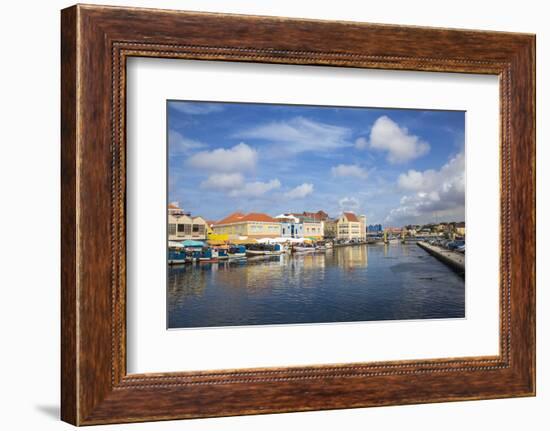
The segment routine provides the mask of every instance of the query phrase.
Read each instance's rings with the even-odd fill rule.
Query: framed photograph
[[[83,425],[528,396],[535,395],[535,35],[80,5],[62,10],[62,197],[62,420]]]

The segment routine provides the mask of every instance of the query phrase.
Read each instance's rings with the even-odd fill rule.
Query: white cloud
[[[428,153],[430,149],[429,143],[422,141],[419,137],[410,134],[406,128],[401,127],[387,116],[381,116],[375,122],[371,130],[369,142],[371,148],[383,151],[387,151],[387,160],[393,164],[406,162],[424,155]]]
[[[168,136],[168,140],[169,150],[171,154],[187,154],[195,150],[207,147],[207,145],[201,142],[187,138],[182,135],[178,132],[173,130],[169,130]]]
[[[400,188],[407,190],[420,190],[428,187],[428,185],[432,183],[435,176],[435,170],[429,170],[421,172],[414,170],[410,170],[404,174],[400,174],[398,180],[398,184]]]
[[[333,176],[342,177],[355,177],[363,179],[366,179],[369,173],[363,168],[358,165],[352,165],[340,164],[331,168],[331,172]]]
[[[170,106],[177,110],[186,114],[193,115],[202,115],[217,112],[223,111],[223,107],[221,104],[198,102],[187,102],[171,101]]]
[[[458,221],[464,220],[465,204],[465,162],[464,153],[459,153],[450,160],[438,170],[431,169],[422,172],[411,170],[399,176],[397,185],[402,189],[412,193],[402,196],[399,207],[391,210],[386,221],[400,221],[406,223],[418,222],[422,223],[429,219],[444,219]]]
[[[263,195],[272,190],[277,189],[281,187],[281,182],[277,179],[273,179],[268,182],[263,182],[257,181],[244,184],[244,186],[240,188],[232,190],[229,195],[233,197],[259,197]]]
[[[219,148],[212,151],[203,151],[195,154],[189,158],[187,163],[191,166],[197,168],[207,170],[227,172],[236,172],[255,169],[258,157],[257,151],[244,143],[241,143],[229,149]]]
[[[360,204],[358,199],[354,197],[345,197],[341,199],[340,198],[339,203],[340,209],[343,211],[353,210],[357,210],[358,209]]]
[[[345,127],[331,125],[315,121],[302,117],[296,117],[287,121],[272,122],[245,130],[236,135],[245,138],[260,139],[269,141],[279,150],[283,149],[288,152],[297,153],[311,151],[321,152],[354,145],[348,141],[351,134],[351,130]]]
[[[201,182],[200,187],[205,189],[226,190],[231,190],[241,188],[244,184],[244,178],[242,174],[238,173],[216,173],[209,176],[207,180]]]
[[[367,139],[363,137],[360,137],[355,140],[355,147],[358,149],[363,149],[368,148],[369,144]]]
[[[309,195],[313,192],[314,189],[313,184],[309,183],[304,183],[283,194],[285,197],[291,199],[296,199],[303,198]]]

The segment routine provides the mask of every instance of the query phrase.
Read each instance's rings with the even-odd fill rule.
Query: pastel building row
[[[348,240],[364,240],[366,236],[366,216],[362,215],[358,216],[352,212],[345,212],[334,220],[321,210],[316,213],[305,212],[301,213],[286,213],[272,217],[263,213],[247,213],[235,212],[218,221],[208,221],[200,217],[193,217],[179,208],[174,204],[170,204],[168,211],[168,232],[169,240],[179,241],[188,239],[203,240],[208,239],[210,235],[220,238],[236,239],[245,237],[254,239],[269,238],[309,238],[315,240],[327,239]]]

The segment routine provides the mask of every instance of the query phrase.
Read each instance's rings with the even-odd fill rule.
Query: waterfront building
[[[455,226],[455,230],[457,235],[464,236],[466,235],[465,222],[457,222]]]
[[[367,220],[366,215],[361,215],[357,218],[359,218],[360,224],[360,239],[361,241],[365,241],[366,240],[367,232]]]
[[[319,240],[324,238],[324,221],[320,219],[325,218],[326,213],[322,211],[318,211],[317,213],[310,213],[306,212],[300,213],[294,213],[288,214],[298,219],[303,226],[303,237],[310,238]],[[311,217],[305,214],[310,214],[315,217]]]
[[[192,217],[186,214],[168,214],[168,239],[171,241],[198,240],[205,240],[207,237],[207,225],[205,220],[201,216]]]
[[[171,215],[184,215],[191,216],[190,212],[185,211],[179,207],[179,203],[177,202],[170,202],[168,205],[168,214]]]
[[[299,218],[291,214],[281,214],[275,217],[281,224],[281,237],[288,238],[303,238],[304,234],[304,227]]]
[[[337,239],[346,240],[364,240],[366,236],[366,217],[364,216],[358,217],[355,213],[351,212],[344,212],[339,218],[337,224]]]
[[[329,217],[327,213],[322,210],[320,210],[316,212],[309,212],[305,211],[301,213],[293,213],[291,214],[297,217],[302,218],[304,217],[312,219],[316,221],[325,221],[329,219]]]
[[[303,217],[301,220],[303,225],[304,237],[315,239],[324,239],[324,221],[318,221],[312,218],[307,217]]]
[[[383,232],[383,228],[381,224],[376,224],[372,225],[368,225],[367,231],[370,233],[381,233]]]
[[[447,232],[448,230],[449,224],[447,223],[439,223],[439,224],[435,226],[435,230],[440,233],[443,232]]]
[[[337,237],[337,231],[338,219],[331,219],[329,218],[323,222],[324,226],[324,238],[327,239],[336,239]]]
[[[235,212],[221,220],[214,223],[212,227],[215,234],[227,234],[230,239],[241,237],[247,237],[255,239],[266,238],[275,238],[281,236],[281,225],[280,221],[266,214],[260,213],[250,213],[246,214],[238,212]]]
[[[391,235],[397,236],[401,235],[404,230],[406,230],[406,228],[398,227],[388,227],[384,230],[389,234],[393,234]]]
[[[199,216],[192,217],[190,213],[180,208],[177,202],[168,203],[168,239],[171,241],[198,240],[205,240],[207,237],[207,232],[208,228],[205,220]]]

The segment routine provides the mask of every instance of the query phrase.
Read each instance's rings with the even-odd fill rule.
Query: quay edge
[[[431,245],[423,241],[418,241],[417,245],[436,258],[450,267],[455,271],[464,277],[465,271],[465,256],[453,251],[450,251],[443,248],[437,246]]]

